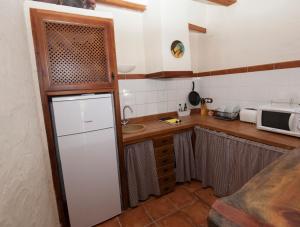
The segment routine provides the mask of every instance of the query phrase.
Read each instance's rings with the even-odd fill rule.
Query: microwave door
[[[291,127],[293,123],[292,124],[293,120],[291,119],[293,114],[289,113],[278,112],[272,111],[264,111],[263,109],[261,119],[261,125],[264,127],[288,131],[291,131],[292,129]]]

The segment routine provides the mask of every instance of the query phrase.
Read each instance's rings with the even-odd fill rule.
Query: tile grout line
[[[120,227],[122,227],[122,224],[119,218],[120,217],[117,217],[117,221]]]
[[[195,227],[197,227],[197,225],[195,225],[195,224],[191,219],[190,217],[185,214],[186,213],[181,210],[183,209],[194,204],[197,201],[192,201],[192,202],[187,204],[181,208],[180,208],[175,204],[168,198],[166,196],[166,198],[175,208],[175,210],[166,215],[161,217],[156,220],[156,222],[164,219],[178,212],[182,212],[187,218],[190,223],[191,224]]]
[[[182,212],[186,218],[187,218],[190,223],[191,224],[195,227],[197,227],[197,224],[195,223],[194,222],[183,210],[185,208],[190,206],[194,204],[198,201],[201,202],[198,200],[200,200],[194,193],[194,192],[189,191],[185,185],[182,185],[183,190],[192,196],[194,200],[191,202],[187,204],[180,208],[177,209],[179,209],[178,211]],[[206,206],[207,206],[207,204],[202,202],[201,203]],[[170,202],[172,203],[171,199]],[[170,199],[168,198],[167,198],[168,200]]]
[[[168,197],[165,197],[166,200],[170,202],[170,204],[174,207],[174,211],[172,211],[169,213],[156,219],[152,218],[153,219],[153,223],[157,226],[159,226],[158,221],[159,221],[165,218],[174,214],[179,211],[179,208],[174,204],[173,203]],[[146,206],[145,209],[147,210]]]
[[[151,221],[149,224],[145,225],[146,226],[144,227],[149,226],[154,223],[155,225],[155,221],[153,217],[152,219],[152,217],[145,206],[143,204],[142,206],[146,214]]]

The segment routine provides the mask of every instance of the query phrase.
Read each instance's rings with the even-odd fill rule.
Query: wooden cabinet
[[[113,88],[113,82],[116,66],[113,21],[110,19],[92,17],[35,9],[31,9],[32,28],[36,52],[38,63],[38,73],[43,86],[46,91],[55,91],[96,89]]]
[[[153,138],[154,150],[155,151],[156,165],[161,195],[167,194],[168,193],[174,190],[176,183],[176,179],[174,169],[174,162],[175,164],[174,158],[173,139],[173,135],[168,135],[164,136]]]

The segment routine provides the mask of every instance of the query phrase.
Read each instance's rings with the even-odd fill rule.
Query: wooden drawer
[[[172,183],[163,185],[161,186],[160,187],[161,196],[171,192],[174,191],[175,187],[175,184],[177,183],[173,182]]]
[[[172,165],[168,165],[157,169],[158,178],[159,177],[161,177],[167,175],[174,174],[174,164],[170,164]]]
[[[170,185],[168,184],[174,183],[176,182],[175,175],[173,172],[172,174],[164,176],[159,178],[159,185],[161,186],[166,185]]]
[[[173,153],[173,145],[167,145],[157,148],[155,148],[155,155],[156,157],[160,157],[168,155],[172,155]]]
[[[159,157],[156,158],[156,168],[160,168],[171,164],[174,164],[174,155],[172,154],[170,155]]]
[[[172,135],[168,135],[166,136],[165,136],[153,138],[153,143],[155,148],[158,147],[164,146],[167,145],[173,144],[173,137]]]

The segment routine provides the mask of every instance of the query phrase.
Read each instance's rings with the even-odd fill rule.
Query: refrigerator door
[[[89,227],[97,224],[118,215],[121,211],[120,193],[118,175],[117,159],[114,128],[60,137],[58,139],[58,143],[60,155],[67,202],[70,221],[72,227]]]
[[[112,99],[111,95],[107,95],[87,96],[73,96],[61,98],[53,98],[53,110],[56,128],[57,136],[61,136],[68,135],[102,129],[107,128],[114,127],[113,107]]]

